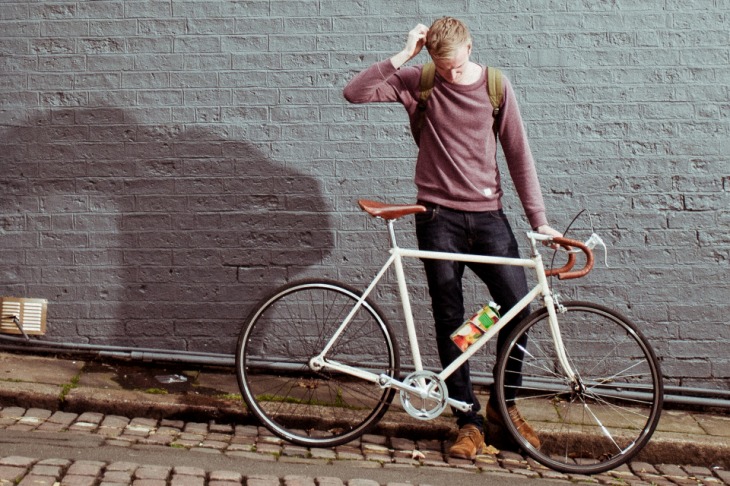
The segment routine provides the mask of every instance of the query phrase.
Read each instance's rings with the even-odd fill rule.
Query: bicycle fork
[[[556,308],[560,307],[552,293],[548,284],[541,255],[534,250],[533,259],[536,264],[536,273],[539,285],[542,292],[542,301],[548,312],[548,321],[552,336],[553,342],[559,362],[566,377],[574,387],[578,387],[580,382],[579,377],[572,368],[566,353],[559,326],[558,321]]]

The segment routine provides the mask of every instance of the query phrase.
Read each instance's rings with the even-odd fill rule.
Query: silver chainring
[[[400,396],[401,404],[408,414],[417,419],[422,420],[430,420],[440,416],[445,409],[447,405],[448,394],[446,384],[435,372],[425,371],[417,371],[408,375],[402,382],[411,387],[418,388],[424,392],[421,394],[405,390],[400,390]]]

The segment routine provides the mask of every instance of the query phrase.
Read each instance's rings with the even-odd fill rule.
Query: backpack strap
[[[487,89],[490,102],[493,108],[493,128],[496,140],[498,137],[499,124],[501,120],[500,116],[500,111],[503,99],[502,73],[498,68],[487,67]]]
[[[420,138],[420,134],[426,117],[427,101],[433,90],[435,74],[435,65],[432,61],[422,65],[419,87],[419,97],[415,124],[413,130],[413,136],[417,142]],[[493,124],[496,137],[499,125],[499,116],[503,98],[503,91],[502,74],[500,70],[492,67],[487,67],[487,91],[493,110],[494,123]]]
[[[435,64],[432,62],[428,62],[422,66],[419,87],[419,97],[416,115],[416,120],[412,132],[417,144],[420,139],[420,135],[426,116],[427,101],[433,89],[435,74]]]
[[[498,117],[503,98],[502,73],[498,68],[487,67],[487,76],[488,78],[487,87],[489,98],[493,108],[493,115],[495,119]]]

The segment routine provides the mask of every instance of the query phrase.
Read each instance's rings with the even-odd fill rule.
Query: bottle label
[[[496,304],[490,303],[490,305],[484,307],[467,320],[455,331],[450,336],[452,340],[462,352],[469,348],[473,344],[493,325],[499,320],[499,316],[496,311],[498,308]]]

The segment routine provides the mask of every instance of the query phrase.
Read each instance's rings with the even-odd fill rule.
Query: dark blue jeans
[[[437,346],[441,364],[445,367],[461,354],[461,350],[451,341],[450,336],[465,320],[462,282],[465,266],[469,267],[487,286],[492,299],[501,306],[501,314],[507,313],[528,291],[524,268],[515,266],[476,264],[460,262],[423,259],[435,321]],[[503,211],[471,212],[459,211],[428,203],[419,202],[428,208],[427,212],[415,215],[418,244],[420,250],[453,252],[519,258],[518,244]],[[465,413],[454,409],[458,427],[472,423],[483,430],[483,418],[479,413],[480,405],[474,393],[470,377],[469,363],[467,362],[446,380],[449,396],[473,404],[472,411]],[[530,313],[526,308],[504,329],[499,333],[497,341],[497,354],[501,350],[511,329]],[[521,356],[514,356],[515,370],[519,372],[521,367]],[[515,384],[519,383],[519,373],[513,373],[509,373]],[[506,396],[508,400],[515,398],[513,394]]]

